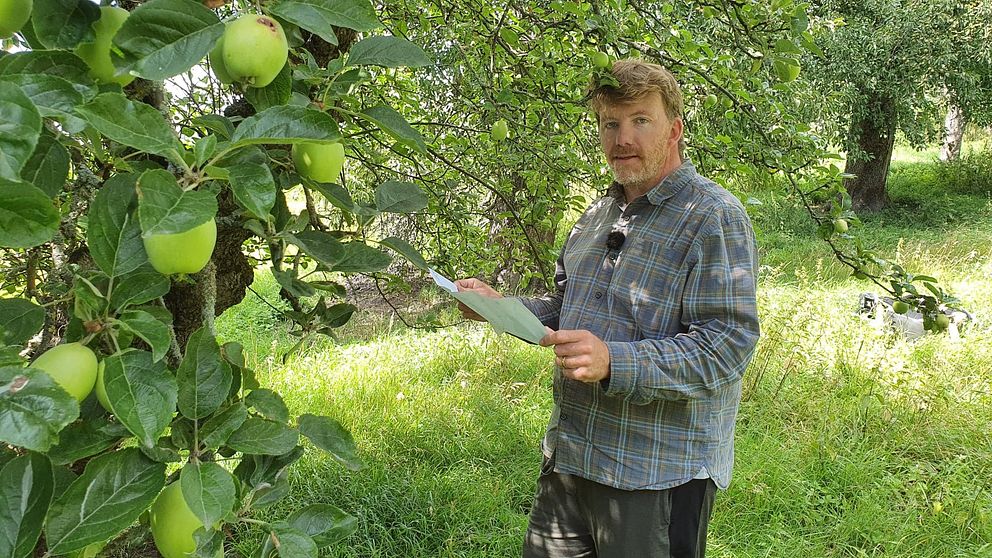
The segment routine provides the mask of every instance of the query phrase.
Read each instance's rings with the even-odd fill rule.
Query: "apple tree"
[[[425,51],[407,40],[386,34],[368,0],[283,0],[242,7],[190,0],[154,0],[98,6],[87,0],[0,0],[4,48],[0,56],[0,416],[0,556],[91,556],[136,523],[149,524],[156,546],[165,557],[222,555],[227,525],[241,521],[261,523],[266,535],[257,556],[311,556],[355,530],[355,518],[329,504],[313,504],[271,524],[252,519],[252,514],[289,493],[288,468],[305,452],[304,439],[348,469],[363,467],[350,433],[330,416],[291,415],[280,394],[259,384],[238,343],[217,341],[213,317],[242,298],[255,268],[245,246],[264,257],[293,307],[297,335],[327,334],[346,323],[357,308],[345,302],[342,275],[384,270],[397,254],[423,268],[424,259],[405,239],[377,236],[379,220],[420,211],[428,204],[419,186],[396,178],[358,186],[370,195],[358,198],[344,186],[344,154],[364,141],[390,142],[413,154],[426,152],[422,136],[387,102],[367,103],[368,84],[430,63]],[[293,197],[305,199],[305,209],[290,210]]]

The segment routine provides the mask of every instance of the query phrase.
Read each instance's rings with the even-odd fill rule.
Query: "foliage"
[[[592,66],[606,57],[641,56],[671,66],[684,86],[690,154],[704,172],[742,195],[759,178],[787,183],[842,263],[893,293],[916,292],[912,301],[932,315],[952,300],[930,277],[911,274],[867,249],[836,223],[859,225],[820,135],[801,108],[816,104],[813,89],[801,86],[803,53],[820,51],[804,5],[791,0],[646,3],[626,0],[487,3],[476,0],[404,0],[375,7],[366,0],[280,0],[255,4],[285,31],[289,60],[264,88],[225,72],[234,61],[219,42],[234,19],[255,11],[246,1],[229,7],[213,0],[118,2],[130,12],[110,42],[111,77],[76,54],[105,47],[107,28],[93,26],[102,11],[89,0],[35,0],[33,15],[0,53],[0,403],[0,441],[15,447],[3,453],[0,489],[16,506],[16,533],[0,554],[30,555],[42,532],[49,555],[93,551],[141,517],[168,480],[181,479],[183,498],[204,525],[196,555],[211,557],[223,542],[215,523],[252,523],[254,510],[277,503],[288,491],[288,466],[302,457],[300,434],[350,468],[361,466],[349,434],[328,416],[291,415],[280,395],[259,384],[240,344],[217,339],[212,318],[241,299],[255,264],[264,262],[283,299],[269,307],[293,324],[282,358],[306,349],[314,338],[333,336],[360,309],[345,301],[344,275],[361,274],[396,280],[394,254],[420,269],[497,274],[507,286],[538,289],[548,284],[558,230],[607,182],[583,97]],[[78,404],[42,371],[22,367],[26,358],[59,343],[79,341],[100,355],[106,411],[91,397]],[[310,555],[350,530],[353,521],[337,509],[319,507],[261,524],[267,538],[262,555]],[[162,275],[148,259],[161,238],[191,232],[214,220],[217,230],[212,260],[195,274]],[[292,146],[339,143],[350,158],[338,180],[317,183],[294,166]]]
[[[390,135],[419,152],[424,149],[419,134],[386,104],[368,105],[354,93],[366,78],[368,66],[422,66],[428,62],[424,51],[404,39],[371,33],[319,66],[305,48],[266,88],[237,84],[230,91],[247,99],[249,109],[238,115],[213,112],[197,95],[179,103],[176,114],[155,99],[153,82],[198,70],[226,27],[217,12],[191,0],[150,0],[133,9],[113,38],[113,63],[118,74],[144,78],[125,90],[113,76],[92,76],[74,50],[94,37],[90,29],[100,12],[90,1],[38,2],[13,51],[0,57],[0,107],[4,122],[0,139],[0,242],[6,295],[0,302],[3,361],[0,367],[0,441],[15,447],[3,450],[2,500],[21,504],[5,508],[0,555],[31,556],[43,532],[46,556],[96,551],[145,514],[169,479],[181,479],[181,495],[200,522],[196,556],[213,556],[223,544],[223,524],[250,520],[253,513],[280,500],[288,491],[287,468],[304,454],[301,436],[351,470],[363,467],[350,434],[329,416],[290,415],[280,394],[262,387],[244,361],[241,345],[217,341],[212,322],[221,259],[190,278],[164,276],[151,266],[146,249],[163,236],[184,234],[214,220],[249,229],[270,247],[275,276],[291,295],[306,296],[321,288],[333,300],[344,291],[333,279],[337,274],[375,271],[390,264],[388,249],[417,260],[420,255],[401,239],[368,239],[363,228],[384,213],[411,213],[425,207],[424,194],[413,184],[391,180],[376,186],[373,204],[357,206],[341,185],[302,180],[309,191],[326,197],[354,226],[332,231],[322,213],[291,215],[284,190],[302,181],[291,165],[287,147],[304,142],[334,142],[360,133]],[[39,368],[23,368],[20,354],[26,341],[42,348],[49,340],[80,341],[100,354],[99,405],[94,394],[79,404]],[[305,556],[350,534],[354,519],[333,506],[322,504],[266,524],[266,556]],[[329,23],[364,32],[380,29],[370,5],[364,1],[307,3],[288,0],[268,8],[286,22],[293,40],[314,33],[338,43],[326,30]],[[309,309],[296,309],[301,334],[329,333],[347,321],[354,307],[319,300]],[[184,306],[165,304],[162,297],[191,282],[205,298],[200,327],[180,335],[175,321]],[[302,269],[316,270],[316,281],[298,277]],[[164,257],[184,258],[182,246]],[[292,245],[289,267],[281,263]]]

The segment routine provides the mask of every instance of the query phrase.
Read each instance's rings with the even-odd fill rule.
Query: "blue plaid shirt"
[[[721,489],[729,485],[732,470],[735,422],[741,394],[741,380],[759,336],[756,300],[757,253],[752,226],[741,203],[727,191],[699,174],[688,160],[654,188],[625,207],[622,187],[614,183],[607,196],[593,203],[575,224],[557,262],[556,291],[546,297],[521,300],[544,324],[554,329],[587,329],[608,344],[611,376],[598,384],[565,379],[556,368],[554,382],[555,408],[542,446],[546,455],[556,454],[555,470],[623,489],[665,489],[688,482],[703,469]],[[626,235],[621,248],[607,248],[606,236],[615,231]]]

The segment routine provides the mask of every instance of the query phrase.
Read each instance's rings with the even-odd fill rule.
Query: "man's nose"
[[[633,143],[633,128],[627,124],[619,123],[616,129],[615,144],[618,146],[625,146]]]

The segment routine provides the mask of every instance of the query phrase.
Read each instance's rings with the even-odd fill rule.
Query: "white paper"
[[[449,292],[455,298],[486,319],[497,333],[507,333],[531,343],[537,344],[546,334],[545,328],[538,318],[517,299],[513,298],[490,298],[471,291],[459,292],[452,281],[430,268],[429,273],[437,285]]]

